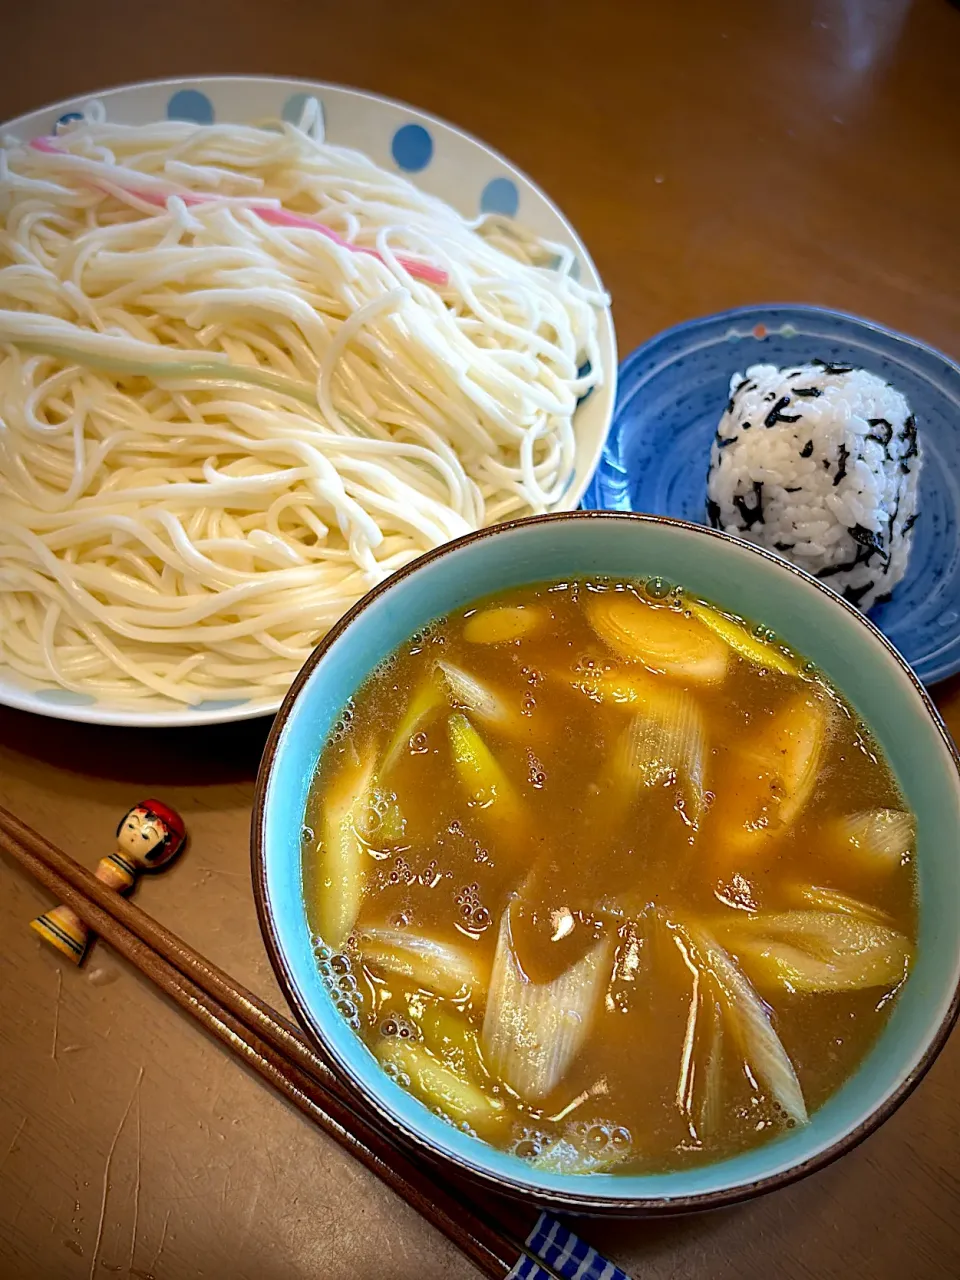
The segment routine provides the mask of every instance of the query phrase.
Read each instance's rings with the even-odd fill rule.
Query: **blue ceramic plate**
[[[907,577],[895,590],[891,601],[872,610],[871,619],[893,642],[927,685],[960,671],[960,368],[943,354],[911,338],[852,315],[811,306],[767,305],[739,308],[681,324],[659,334],[632,352],[621,365],[614,421],[596,473],[584,496],[583,507],[644,512],[705,523],[706,477],[712,438],[726,402],[730,375],[754,363],[797,364],[815,357],[860,366],[886,379],[906,395],[919,422],[925,457],[920,483],[920,510]]]

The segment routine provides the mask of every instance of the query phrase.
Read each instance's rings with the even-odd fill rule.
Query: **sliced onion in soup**
[[[639,710],[662,705],[668,689],[663,680],[639,667],[626,670],[614,668],[598,660],[591,665],[582,666],[563,672],[553,672],[554,677],[568,684],[599,705],[610,706],[620,706],[628,710]]]
[[[889,808],[861,812],[839,820],[837,830],[842,842],[861,864],[880,871],[893,870],[904,862],[914,850],[916,837],[913,815]]]
[[[355,924],[363,894],[366,845],[358,829],[358,823],[369,805],[370,788],[373,782],[374,756],[369,752],[365,758],[340,772],[328,790],[322,810],[319,884],[321,888],[317,909],[319,932],[325,943],[336,952],[344,946]]]
[[[715,1137],[720,1131],[722,1123],[724,1038],[723,1013],[719,1000],[711,996],[709,1000],[709,1012],[701,1016],[701,1024],[706,1023],[704,1052],[699,1073],[703,1083],[695,1082],[697,1093],[694,1103],[694,1116],[696,1129],[700,1138],[708,1140]]]
[[[437,662],[437,669],[445,685],[449,701],[453,706],[465,709],[487,726],[496,730],[515,734],[523,728],[520,714],[475,677],[455,665],[445,662]]]
[[[375,858],[387,857],[385,850],[395,847],[403,841],[406,830],[406,820],[395,793],[381,786],[374,776],[362,800],[358,800],[354,816],[356,830],[367,845],[369,853]]]
[[[675,1104],[686,1120],[692,1137],[700,1141],[716,1132],[722,1117],[722,1055],[723,1013],[712,977],[694,961],[686,939],[677,930],[672,934],[687,967],[694,976],[681,1055],[679,1076],[675,1094]],[[662,912],[656,916],[665,924]]]
[[[413,735],[422,729],[446,704],[443,688],[437,675],[431,671],[419,685],[413,695],[387,748],[379,768],[379,776],[385,776],[395,763],[403,750],[407,748]]]
[[[793,1065],[773,1027],[767,1006],[727,951],[707,929],[690,921],[680,922],[671,914],[668,924],[688,943],[694,963],[711,976],[716,990],[724,1005],[728,1026],[755,1078],[791,1120],[805,1124],[808,1116],[800,1085]]]
[[[505,1108],[502,1100],[485,1092],[478,1084],[439,1061],[420,1043],[395,1036],[384,1037],[376,1046],[376,1055],[382,1067],[389,1067],[391,1075],[413,1091],[427,1105],[439,1111],[456,1124],[467,1124],[479,1134],[500,1126]]]
[[[519,797],[501,766],[467,717],[460,712],[448,718],[448,733],[457,774],[472,806],[482,810],[495,810],[497,817],[517,819],[521,812]]]
[[[723,1097],[723,1011],[709,975],[705,975],[702,983],[695,978],[690,1002],[682,1051],[679,1077],[675,1097],[676,1106],[687,1121],[692,1135],[699,1140],[708,1140],[719,1131],[722,1121]],[[694,965],[694,971],[699,977],[701,970]]]
[[[514,641],[536,630],[546,617],[544,610],[527,606],[496,606],[481,610],[466,620],[463,629],[463,638],[470,643],[488,645]]]
[[[903,934],[871,918],[835,911],[799,910],[784,912],[762,912],[738,918],[723,934],[756,981],[765,988],[778,987],[797,992],[834,992],[878,987],[891,989],[905,978],[912,958],[912,946]]]
[[[828,738],[829,712],[822,698],[806,691],[791,699],[776,717],[765,735],[761,735],[760,751],[771,760],[771,769],[783,783],[784,793],[780,802],[780,820],[784,823],[792,823],[807,802],[815,786],[822,753]]]
[[[714,632],[741,657],[759,667],[774,670],[789,676],[800,676],[800,662],[783,648],[772,641],[756,634],[743,621],[701,601],[689,601],[686,606],[692,614]]]
[[[694,683],[713,684],[722,680],[727,670],[729,650],[726,644],[699,621],[672,607],[646,604],[626,592],[603,592],[587,603],[587,615],[592,627],[618,656],[628,661],[642,664],[652,670]]]
[[[610,1141],[601,1149],[596,1151],[589,1149],[584,1138],[577,1135],[573,1137],[560,1137],[529,1162],[532,1168],[542,1172],[577,1175],[606,1172],[614,1168],[631,1156],[631,1148],[620,1149]]]
[[[453,998],[467,994],[481,995],[486,987],[486,967],[474,950],[396,929],[380,928],[364,928],[357,939],[363,963],[376,972],[400,976],[429,992]]]
[[[456,1011],[445,1001],[427,1004],[419,1018],[418,1023],[426,1045],[435,1056],[461,1075],[480,1080],[487,1080],[488,1076],[483,1059],[477,1031],[462,1013]]]
[[[523,971],[515,951],[508,906],[502,915],[481,1041],[488,1068],[524,1100],[531,1103],[544,1099],[559,1083],[586,1042],[610,972],[611,958],[609,942],[601,941],[561,975],[547,983],[532,983]]]
[[[746,747],[733,748],[734,762],[725,779],[715,816],[717,849],[725,866],[731,862],[730,855],[756,852],[770,837],[784,834],[801,813],[814,791],[824,750],[829,739],[830,712],[823,697],[806,690],[791,698],[759,732],[755,740]]]
[[[699,818],[703,802],[703,778],[705,739],[703,720],[697,703],[690,695],[672,688],[647,709],[638,713],[624,731],[615,751],[615,768],[624,781],[637,788],[662,786],[675,781],[685,796],[687,813],[695,823]]]
[[[882,924],[890,924],[891,920],[886,913],[851,896],[834,889],[815,885],[801,885],[796,888],[795,895],[803,905],[828,912],[833,911],[864,919],[871,919]]]

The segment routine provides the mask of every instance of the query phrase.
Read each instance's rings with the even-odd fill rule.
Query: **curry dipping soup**
[[[483,600],[424,629],[380,667],[352,698],[320,758],[304,818],[303,884],[317,958],[339,1008],[389,1075],[452,1123],[551,1172],[662,1171],[732,1155],[802,1123],[850,1075],[875,1040],[909,971],[916,932],[914,826],[892,773],[865,727],[822,675],[760,628],[653,579],[645,583],[583,580],[527,586]]]

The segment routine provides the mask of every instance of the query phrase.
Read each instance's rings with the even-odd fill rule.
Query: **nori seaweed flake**
[[[813,442],[811,439],[800,451],[800,456],[803,458],[808,458],[812,456],[814,448]]]
[[[858,561],[855,557],[854,561],[842,562],[827,566],[819,570],[815,576],[819,579],[826,579],[842,572],[846,571],[855,567]]]
[[[829,472],[830,466],[830,460],[824,457],[823,462],[823,468]]]
[[[784,492],[793,494],[802,491],[802,486],[795,487],[785,487]]]
[[[748,506],[745,498],[741,495],[735,496],[733,500],[745,524],[745,529],[749,531],[755,523],[764,523],[763,504],[763,482],[753,482],[753,491],[756,501],[753,507]]]
[[[716,443],[719,450],[721,450],[735,443],[735,437],[722,437],[718,431],[716,438]]]
[[[775,393],[771,392],[765,394],[763,398],[764,402],[773,402],[776,398]]]
[[[854,559],[827,566],[817,572],[815,576],[819,579],[827,579],[840,573],[855,569],[861,564],[868,564],[874,555],[879,553],[885,564],[889,566],[889,557],[883,550],[882,541],[877,534],[859,524],[847,528],[857,545]]]
[[[794,549],[795,544],[777,541],[773,544],[775,549],[782,552],[786,552]]]
[[[799,420],[801,415],[787,415],[782,412],[790,403],[790,396],[783,396],[775,403],[765,419],[764,425],[768,428],[772,428],[777,422],[793,423]]]
[[[809,388],[793,388],[793,394],[797,396],[812,398],[822,396],[822,391],[814,386]]]
[[[898,489],[895,502],[892,510],[888,516],[888,544],[892,550],[894,539],[894,529],[901,501],[901,491]],[[889,570],[889,560],[887,567]]]
[[[844,599],[848,601],[856,607],[859,607],[860,603],[863,598],[875,585],[872,580],[862,586],[855,588],[848,584],[846,585],[842,594]]]
[[[902,535],[906,535],[913,527],[919,518],[920,513],[913,513],[904,523],[901,531]]]
[[[918,455],[918,446],[916,421],[914,416],[910,415],[906,420],[903,430],[900,434],[900,438],[906,442],[908,446],[907,450],[901,455],[904,460]]]
[[[720,523],[721,509],[718,503],[708,498],[706,505],[707,516],[711,527],[716,528],[720,528]]]
[[[888,446],[892,439],[894,431],[892,424],[884,418],[875,418],[873,419],[868,419],[868,425],[875,429],[870,433],[864,438],[876,441],[885,448]]]
[[[887,603],[892,599],[892,592],[886,592],[876,597],[872,607]]]
[[[749,384],[749,379],[742,379],[732,391],[729,398],[727,408],[727,413],[733,413],[735,406],[735,401],[740,392]]]
[[[889,555],[884,551],[881,537],[875,532],[859,524],[848,528],[849,535],[864,549],[865,555],[858,551],[857,561],[868,564],[874,554],[878,554],[883,562],[889,562]]]
[[[840,375],[853,372],[853,366],[823,361],[822,359],[815,358],[809,362],[815,366],[823,369],[824,373],[831,375]]]
[[[845,445],[841,443],[839,447],[838,456],[838,464],[837,471],[833,480],[833,485],[837,487],[845,476],[847,471],[847,464],[850,456],[850,452]]]

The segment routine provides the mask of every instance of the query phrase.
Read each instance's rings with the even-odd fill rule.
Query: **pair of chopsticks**
[[[519,1235],[486,1217],[476,1205],[450,1191],[450,1184],[403,1153],[364,1111],[363,1105],[309,1046],[295,1026],[131,902],[105,886],[93,874],[0,805],[0,847],[60,901],[72,908],[90,927],[288,1101],[375,1174],[462,1250],[485,1275],[502,1279],[517,1275],[562,1280],[560,1274],[524,1244],[534,1225],[532,1217]]]

